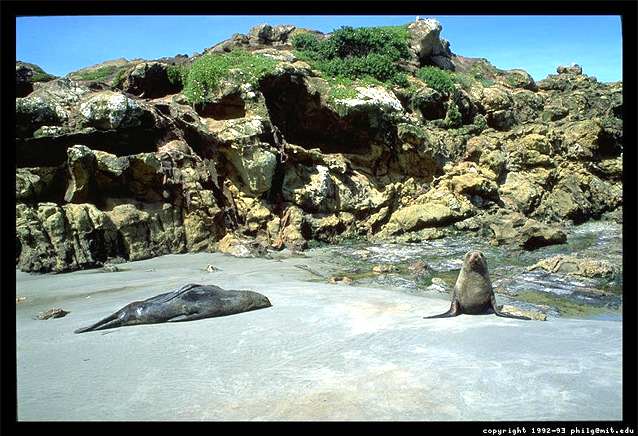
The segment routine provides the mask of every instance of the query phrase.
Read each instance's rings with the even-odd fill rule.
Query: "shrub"
[[[456,103],[452,101],[450,101],[446,115],[445,119],[445,123],[446,127],[451,128],[460,127],[462,124],[462,116],[460,112]]]
[[[235,50],[228,53],[218,54],[212,53],[201,57],[194,62],[185,78],[184,89],[184,94],[190,103],[199,103],[213,99],[219,90],[222,79],[236,80],[256,85],[260,78],[273,71],[278,62],[261,55],[252,54],[242,50]],[[232,69],[236,70],[235,74],[231,74]]]
[[[56,77],[47,73],[38,66],[36,65],[31,65],[32,69],[33,69],[34,73],[31,79],[32,82],[44,82],[52,80],[56,78]]]
[[[73,74],[76,78],[80,80],[91,81],[103,81],[107,79],[118,71],[120,67],[113,65],[106,65],[108,66],[103,66],[91,71],[85,71],[74,73]]]
[[[430,87],[439,92],[450,95],[456,90],[450,73],[433,66],[426,66],[419,69],[416,74],[418,78],[424,81]]]
[[[385,83],[390,83],[406,86],[408,81],[396,63],[403,59],[408,59],[410,55],[408,43],[408,31],[406,26],[393,26],[389,27],[375,27],[361,28],[343,27],[335,31],[330,37],[320,41],[317,37],[309,33],[302,33],[293,37],[292,43],[299,57],[307,61],[314,67],[330,77],[346,77],[352,79],[360,79],[366,77],[370,77]]]
[[[295,49],[305,51],[316,52],[318,48],[319,42],[318,38],[313,34],[309,32],[302,32],[294,35],[291,39],[292,44]]]
[[[477,114],[474,119],[473,123],[479,131],[479,133],[488,128],[487,122],[485,116],[480,114]]]
[[[166,70],[168,79],[170,83],[179,87],[183,88],[187,78],[189,70],[188,66],[184,65],[169,65]]]
[[[117,73],[112,82],[112,86],[117,88],[121,88],[125,80],[126,73],[126,69],[123,68],[119,70],[118,69]]]
[[[371,77],[366,77],[359,79],[351,79],[347,77],[339,76],[328,80],[330,87],[327,96],[329,103],[334,104],[336,100],[348,99],[355,98],[357,95],[356,87],[361,86],[365,87],[381,85],[383,83]]]

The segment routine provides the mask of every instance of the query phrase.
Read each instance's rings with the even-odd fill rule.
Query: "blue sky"
[[[108,60],[123,57],[129,59],[139,58],[150,59],[179,54],[193,55],[237,33],[247,33],[251,26],[265,22],[271,24],[289,24],[329,32],[345,24],[353,27],[403,24],[414,20],[415,16],[338,16],[245,16],[96,16],[60,17],[19,17],[16,21],[16,59],[37,64],[50,74],[61,75]],[[439,19],[443,27],[442,36],[450,41],[452,52],[465,56],[486,58],[497,67],[505,69],[524,68],[538,81],[555,71],[557,65],[575,63],[582,65],[584,73],[593,76],[604,82],[622,80],[622,44],[620,16],[420,16]]]

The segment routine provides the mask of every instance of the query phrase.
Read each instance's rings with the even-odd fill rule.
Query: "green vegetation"
[[[450,128],[454,128],[462,126],[462,116],[459,110],[457,105],[454,101],[450,101],[448,107],[445,119],[445,123],[446,127]]]
[[[473,124],[477,130],[477,134],[479,134],[484,130],[488,128],[487,121],[484,115],[480,114],[478,114],[474,117]]]
[[[123,68],[118,70],[112,82],[112,86],[118,88],[120,88],[123,84],[125,80],[126,76],[126,69]]]
[[[185,78],[184,89],[184,94],[189,101],[194,104],[212,100],[219,89],[223,79],[235,79],[239,82],[247,82],[255,85],[260,78],[273,71],[278,62],[265,56],[252,54],[242,50],[235,50],[229,53],[217,54],[213,53],[205,55],[194,62]]]
[[[516,298],[519,300],[538,305],[547,305],[556,308],[562,316],[571,317],[584,317],[612,311],[611,309],[605,307],[595,306],[584,303],[578,303],[569,298],[556,295],[550,293],[540,292],[526,291],[518,294]]]
[[[292,38],[292,43],[298,57],[308,62],[314,68],[332,78],[339,77],[352,80],[370,78],[388,84],[407,86],[407,78],[396,63],[408,59],[410,55],[408,42],[409,34],[406,26],[387,26],[362,28],[343,27],[337,30],[328,38],[321,40],[311,33],[299,33]]]
[[[75,79],[79,80],[92,81],[104,81],[118,72],[121,67],[114,65],[107,65],[93,70],[87,71],[83,71],[72,73]]]
[[[355,98],[357,95],[356,87],[366,87],[383,85],[381,82],[371,77],[366,77],[359,79],[352,79],[340,76],[328,80],[330,87],[328,91],[327,101],[333,105],[337,100],[350,99]]]
[[[187,65],[169,65],[167,68],[167,74],[169,82],[174,85],[183,88],[185,83],[186,83],[188,74],[190,69]]]
[[[32,82],[44,82],[52,80],[56,78],[56,76],[51,75],[47,73],[38,66],[36,65],[30,64],[30,65],[34,72],[34,74],[32,78]]]
[[[417,71],[416,76],[427,84],[431,88],[441,93],[450,95],[455,92],[455,88],[452,74],[449,72],[433,66],[426,66],[421,68]]]

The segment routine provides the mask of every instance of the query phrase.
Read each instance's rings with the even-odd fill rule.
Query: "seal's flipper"
[[[194,313],[186,315],[185,314],[176,316],[167,320],[166,322],[174,322],[189,321],[198,319],[202,316],[201,315],[199,312],[195,313]]]
[[[426,317],[423,318],[425,319],[444,318],[449,317],[453,317],[457,316],[461,314],[460,306],[459,305],[458,300],[454,299],[451,304],[450,308],[447,312],[437,315]]]
[[[100,330],[113,327],[118,327],[122,321],[118,320],[117,312],[105,318],[90,326],[78,329],[73,332],[76,333],[81,333],[91,331]]]
[[[526,320],[532,320],[532,319],[528,317],[515,315],[502,312],[498,311],[499,310],[494,310],[495,315],[501,317],[517,319]]]
[[[493,312],[496,316],[515,319],[528,320],[532,320],[531,318],[523,316],[514,315],[499,311],[496,302],[495,296],[496,295],[492,294],[491,299],[491,308]]]
[[[160,304],[165,303],[178,297],[195,287],[199,287],[202,285],[196,284],[188,284],[181,287],[174,291],[168,292],[145,300],[146,303],[155,303]]]

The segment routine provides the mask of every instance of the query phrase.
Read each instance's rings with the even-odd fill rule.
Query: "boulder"
[[[506,177],[505,182],[499,186],[499,196],[503,201],[505,205],[511,209],[522,213],[528,216],[538,206],[545,192],[544,184],[548,176],[548,171],[542,168],[527,172],[509,172]]]
[[[328,167],[321,165],[317,165],[313,167],[308,167],[296,165],[288,168],[284,176],[282,190],[284,200],[291,202],[305,210],[313,212],[329,212],[338,210],[339,206],[337,198],[337,189]]]
[[[231,233],[229,233],[218,242],[217,250],[223,253],[231,255],[235,257],[255,257],[264,253],[264,249],[258,245],[255,241],[250,240]]]
[[[140,127],[147,125],[150,113],[141,104],[121,93],[110,91],[99,91],[101,92],[92,93],[84,98],[79,107],[79,112],[82,117],[82,124],[86,126],[94,127],[100,130],[108,130],[112,129]]]
[[[562,65],[557,67],[557,73],[560,74],[573,74],[578,75],[582,74],[582,68],[580,65],[576,64],[572,64],[571,66],[562,66]]]
[[[610,278],[618,274],[621,270],[616,266],[612,265],[605,261],[595,259],[569,255],[557,255],[540,261],[527,269],[529,270],[542,269],[548,272],[553,273],[559,272],[574,275],[591,278],[601,277]]]
[[[435,64],[442,68],[454,70],[454,66],[450,60],[451,53],[448,42],[441,39],[440,34],[442,27],[440,23],[434,19],[418,19],[407,26],[410,36],[410,46],[415,53],[421,65]]]
[[[487,224],[493,235],[493,243],[497,245],[511,244],[516,245],[526,250],[533,250],[548,245],[561,244],[566,242],[566,234],[561,230],[544,224],[533,219],[529,219],[519,213],[501,213],[491,217],[487,220]]]

